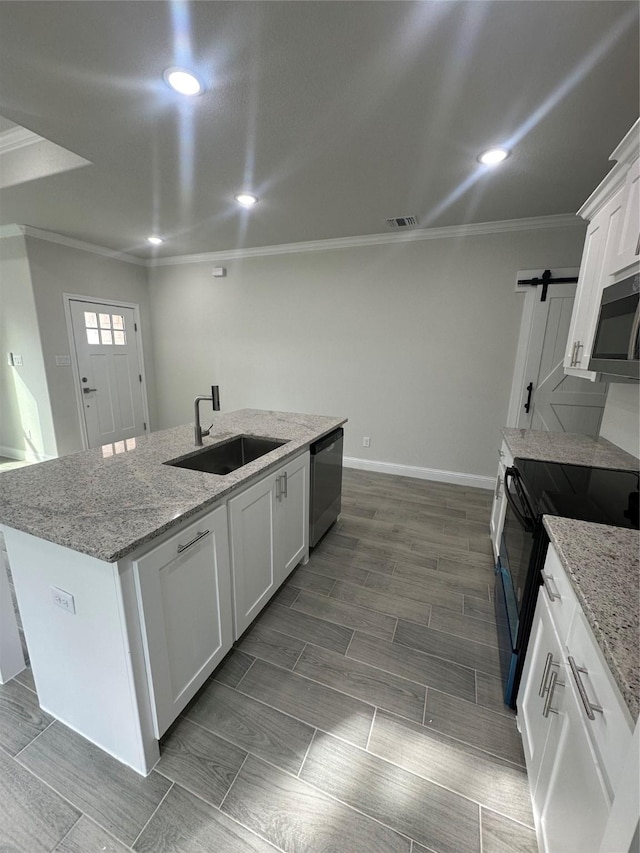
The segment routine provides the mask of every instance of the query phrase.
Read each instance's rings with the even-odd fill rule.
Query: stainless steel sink
[[[286,443],[284,440],[241,435],[191,455],[167,462],[167,465],[221,475],[228,474],[257,459]]]

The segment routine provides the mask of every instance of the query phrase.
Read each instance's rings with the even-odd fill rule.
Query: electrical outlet
[[[23,366],[23,359],[21,355],[13,353],[13,365],[16,366]]]
[[[52,597],[56,605],[71,614],[75,614],[75,607],[74,598],[72,594],[54,586],[51,586]]]
[[[370,437],[366,436],[364,437],[363,438],[363,447],[370,447]]]

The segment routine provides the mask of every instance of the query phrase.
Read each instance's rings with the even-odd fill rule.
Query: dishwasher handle
[[[316,455],[321,452],[331,449],[333,444],[340,440],[342,440],[344,432],[342,428],[338,428],[314,443],[310,447],[310,451],[311,455]]]

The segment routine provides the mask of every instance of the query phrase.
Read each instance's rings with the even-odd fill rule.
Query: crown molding
[[[42,137],[23,127],[16,127],[0,133],[0,155],[26,147],[46,140]]]
[[[147,260],[121,252],[66,236],[27,225],[9,225],[0,227],[0,238],[15,236],[21,235],[50,242],[116,260],[141,266],[148,266]]]
[[[562,227],[575,227],[585,225],[575,214],[560,214],[550,216],[469,224],[426,229],[417,229],[403,233],[390,233],[313,241],[177,256],[171,256],[145,261],[150,268],[187,264],[203,263],[288,254],[292,254],[396,243],[405,243],[436,239],[450,238]]]
[[[26,236],[46,241],[128,263],[152,268],[164,266],[215,262],[260,257],[321,251],[388,244],[409,243],[435,239],[454,238],[552,228],[584,226],[584,222],[574,214],[561,214],[549,216],[469,224],[426,229],[417,229],[404,233],[390,233],[313,241],[186,255],[171,256],[157,259],[146,259],[27,225],[10,225],[0,226],[0,239],[15,236]]]

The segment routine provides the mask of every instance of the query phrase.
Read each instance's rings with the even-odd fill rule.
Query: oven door
[[[500,553],[496,571],[495,604],[505,702],[515,708],[515,694],[517,690],[517,677],[522,664],[518,659],[521,624],[521,619],[526,608],[526,594],[528,590],[529,571],[535,549],[537,530],[536,518],[516,468],[506,468],[504,484],[507,506],[500,546]]]

